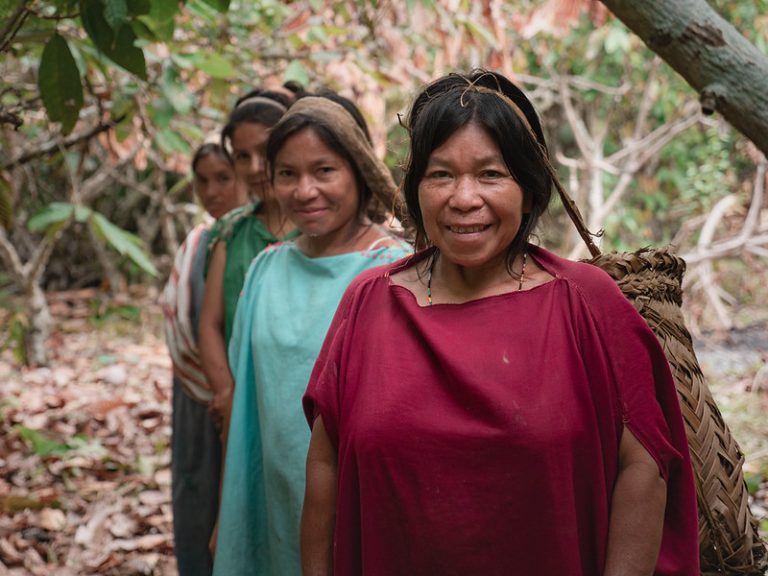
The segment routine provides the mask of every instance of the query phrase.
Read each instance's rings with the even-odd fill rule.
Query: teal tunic
[[[364,270],[392,262],[409,254],[410,247],[384,247],[327,257],[311,258],[303,254],[292,241],[267,247],[253,262],[248,272],[238,306],[229,349],[229,360],[236,382],[223,485],[214,576],[300,576],[299,529],[305,482],[305,463],[310,438],[301,403],[312,369],[338,304],[349,283]]]

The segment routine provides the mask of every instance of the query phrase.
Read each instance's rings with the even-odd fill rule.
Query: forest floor
[[[155,293],[141,290],[121,299],[109,299],[90,289],[49,295],[56,328],[49,342],[50,368],[20,368],[8,349],[0,355],[0,575],[69,576],[96,574],[110,576],[158,576],[175,574],[170,499],[170,417],[171,395],[170,364],[163,341],[161,319]],[[746,454],[745,477],[753,497],[753,511],[760,520],[763,532],[768,532],[768,380],[768,332],[764,326],[753,332],[731,334],[731,340],[698,340],[697,350],[710,386],[734,434]]]

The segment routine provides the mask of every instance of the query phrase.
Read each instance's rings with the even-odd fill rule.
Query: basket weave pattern
[[[742,470],[744,457],[723,418],[706,383],[695,355],[690,334],[685,326],[680,307],[682,303],[682,280],[686,263],[666,249],[643,249],[636,252],[601,254],[588,261],[607,272],[643,317],[660,341],[671,367],[682,411],[696,482],[701,569],[703,575],[761,575],[766,571],[766,547],[758,535],[757,524],[748,506],[748,494]]]

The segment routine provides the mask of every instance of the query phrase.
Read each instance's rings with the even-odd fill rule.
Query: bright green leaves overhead
[[[78,68],[67,43],[60,35],[54,34],[47,43],[43,52],[38,73],[38,83],[41,96],[50,120],[61,122],[63,133],[69,133],[74,126],[84,102],[82,87]]]
[[[144,80],[147,79],[146,64],[143,51],[135,45],[137,37],[133,29],[127,21],[127,5],[123,12],[118,5],[125,4],[125,0],[106,0],[105,4],[98,0],[79,0],[81,18],[85,29],[89,36],[100,52],[117,64]],[[123,21],[114,28],[109,21],[120,18],[121,13]]]

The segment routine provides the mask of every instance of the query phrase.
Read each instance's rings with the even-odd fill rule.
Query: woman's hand
[[[214,423],[222,438],[226,437],[226,430],[228,430],[228,424],[231,420],[231,416],[233,393],[233,389],[229,387],[225,389],[215,391],[213,397],[209,403],[208,410]]]
[[[218,531],[219,523],[217,519],[212,532],[208,545],[210,554],[212,559],[215,559],[217,541],[218,537]]]
[[[661,544],[666,503],[666,483],[660,475],[658,465],[634,435],[625,426],[619,449],[619,470],[613,493],[604,576],[653,576]]]
[[[301,563],[303,576],[331,576],[333,572],[333,550],[337,489],[337,455],[323,424],[322,418],[318,417],[314,423],[307,459],[306,486],[301,522]]]

